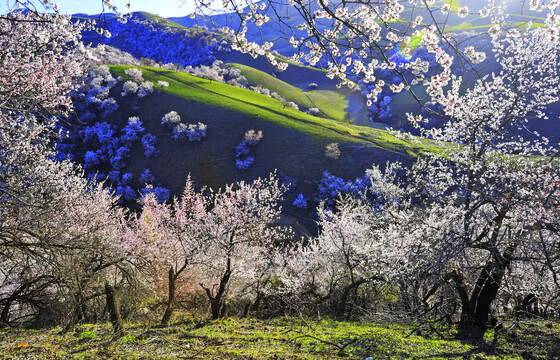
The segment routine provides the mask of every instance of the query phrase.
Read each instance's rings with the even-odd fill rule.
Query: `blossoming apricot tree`
[[[432,308],[439,303],[432,301],[435,294],[440,292],[444,284],[451,283],[460,309],[460,323],[466,329],[485,329],[498,299],[506,307],[516,307],[522,302],[520,298],[532,293],[550,301],[557,299],[560,292],[558,277],[560,260],[552,250],[560,247],[559,186],[558,145],[526,125],[535,119],[545,119],[548,106],[557,102],[559,94],[558,58],[559,42],[554,31],[556,23],[550,19],[549,27],[527,28],[523,32],[499,29],[491,34],[494,56],[499,72],[478,78],[470,88],[462,87],[463,79],[458,76],[450,78],[451,88],[445,93],[438,95],[445,120],[443,127],[421,130],[425,135],[442,141],[443,153],[423,156],[408,170],[401,185],[394,187],[392,196],[399,199],[399,206],[384,209],[374,205],[365,208],[359,216],[347,211],[333,217],[334,223],[327,222],[319,239],[325,243],[339,241],[338,256],[349,260],[351,234],[366,225],[371,216],[368,211],[384,213],[366,231],[392,219],[394,225],[384,227],[383,231],[367,236],[382,244],[399,244],[394,253],[401,251],[402,267],[396,278],[405,279],[402,298],[416,298],[415,304]],[[533,281],[537,275],[547,280],[549,285],[541,286]],[[411,123],[420,124],[425,118],[410,115]],[[347,273],[359,268],[346,260]],[[514,289],[515,296],[502,296],[504,291]],[[376,188],[380,178],[372,183],[372,193],[377,194]],[[420,284],[412,290],[414,283]]]
[[[274,242],[281,240],[284,235],[283,231],[273,224],[280,213],[278,202],[285,190],[274,176],[267,179],[258,179],[250,183],[241,182],[216,192],[203,189],[200,193],[195,191],[193,182],[188,179],[183,193],[170,204],[158,203],[151,193],[143,198],[143,213],[134,221],[135,234],[131,234],[130,242],[138,255],[138,264],[145,268],[150,269],[157,278],[163,273],[168,272],[168,298],[162,324],[167,324],[173,312],[177,283],[180,277],[188,277],[191,283],[198,283],[208,297],[213,319],[223,316],[230,289],[235,286],[237,298],[250,298],[255,296],[250,290],[267,283],[271,270],[270,252],[274,252]]]
[[[124,251],[119,245],[123,211],[115,207],[112,195],[100,185],[88,182],[72,162],[56,160],[55,139],[62,135],[57,130],[57,116],[67,113],[72,107],[68,93],[74,87],[78,76],[82,75],[87,49],[79,42],[80,32],[84,25],[70,23],[67,18],[54,14],[43,14],[39,16],[33,12],[15,11],[0,17],[0,219],[0,302],[1,310],[0,321],[4,324],[18,324],[23,322],[64,321],[71,326],[91,314],[88,304],[98,296],[99,283],[108,278],[122,263]]]

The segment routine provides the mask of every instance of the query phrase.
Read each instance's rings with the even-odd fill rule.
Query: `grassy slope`
[[[472,358],[481,359],[555,359],[560,349],[560,327],[558,323],[524,323],[516,331],[501,331],[496,337],[491,329],[482,341],[456,340],[456,331],[439,329],[439,334],[415,331],[415,327],[410,325],[343,322],[324,320],[316,322],[305,322],[298,319],[283,318],[265,321],[250,319],[230,319],[199,324],[187,321],[164,328],[158,328],[147,325],[126,325],[128,335],[118,340],[113,340],[110,325],[83,325],[74,332],[65,333],[59,328],[48,330],[30,330],[6,329],[0,330],[0,358],[7,359],[174,359],[180,358],[199,359],[426,359]]]
[[[529,20],[533,22],[532,27],[544,27],[544,18],[526,15],[512,14],[507,14],[509,21],[506,25],[510,28],[516,28],[520,30],[526,27]],[[484,29],[488,29],[495,24],[481,23],[489,20],[486,18],[478,17],[472,19],[468,22],[464,22],[458,25],[444,29],[444,32],[456,32],[474,30]],[[515,19],[518,19],[518,21],[511,21]]]
[[[461,6],[461,5],[459,0],[445,0],[442,2],[449,4],[451,7],[451,11],[456,12]]]
[[[144,78],[155,83],[159,80],[165,80],[171,85],[163,90],[171,94],[176,95],[186,100],[190,100],[231,110],[264,120],[286,128],[293,129],[313,136],[335,141],[356,143],[414,155],[430,152],[440,152],[443,147],[432,141],[412,139],[408,140],[398,138],[388,131],[341,123],[333,120],[320,118],[309,115],[288,107],[279,101],[254,92],[213,81],[199,78],[183,73],[162,69],[143,67]],[[113,72],[125,78],[124,70],[131,66],[110,66]]]
[[[325,117],[345,122],[347,113],[345,110],[348,104],[344,94],[338,92],[325,90],[305,91],[297,87],[291,85],[268,74],[267,73],[245,65],[233,63],[227,65],[241,70],[243,76],[245,76],[250,84],[255,85],[259,85],[277,93],[286,100],[291,101],[305,108],[317,108],[321,111],[320,116]]]
[[[480,25],[473,25],[469,22],[465,22],[456,26],[444,29],[444,32],[469,31],[468,30],[482,29],[489,28],[494,24]],[[508,24],[511,28],[518,28],[526,27],[527,22],[513,22]],[[541,23],[533,23],[532,27],[544,27],[545,25]]]
[[[159,25],[168,27],[173,28],[186,29],[185,27],[165,18],[159,16],[148,12],[140,11],[139,12],[135,12],[133,13],[133,17],[142,20],[148,20],[153,21]]]

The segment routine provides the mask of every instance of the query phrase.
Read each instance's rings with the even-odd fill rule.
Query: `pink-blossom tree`
[[[0,206],[0,263],[0,304],[2,308],[0,321],[5,324],[16,324],[45,321],[62,321],[71,326],[96,311],[88,308],[99,295],[100,283],[125,270],[125,252],[120,245],[123,211],[115,207],[114,197],[100,185],[86,180],[80,169],[68,161],[57,161],[55,141],[61,135],[57,130],[57,116],[69,112],[72,106],[68,93],[75,85],[77,78],[82,75],[87,49],[79,42],[80,32],[84,25],[74,24],[58,14],[38,14],[34,12],[15,11],[0,17],[0,77]]]
[[[166,326],[170,320],[175,307],[177,283],[180,276],[195,271],[195,266],[200,263],[201,254],[207,250],[208,244],[205,243],[202,230],[206,215],[206,200],[202,194],[195,191],[193,184],[189,176],[181,196],[173,199],[172,204],[159,203],[153,193],[146,195],[142,201],[142,213],[133,222],[133,233],[129,234],[128,240],[133,248],[135,263],[146,272],[153,279],[157,279],[157,283],[163,283],[162,274],[167,273],[168,293],[165,311],[161,321],[161,326]]]
[[[168,273],[168,294],[165,312],[161,324],[166,326],[172,314],[176,297],[177,282],[180,277],[187,276],[190,282],[197,283],[202,287],[210,302],[212,318],[217,318],[223,315],[229,290],[233,287],[240,292],[234,295],[239,298],[250,297],[250,289],[269,275],[270,261],[269,253],[273,250],[274,242],[281,239],[285,233],[272,224],[279,215],[278,201],[285,190],[274,176],[267,179],[258,179],[250,183],[241,182],[218,191],[202,190],[196,193],[192,180],[188,179],[183,193],[170,204],[158,204],[151,194],[144,197],[142,214],[135,220],[135,235],[131,238],[139,263],[153,272],[155,276],[161,278],[161,274]]]
[[[15,11],[0,17],[0,55],[2,59],[0,89],[0,108],[4,111],[29,111],[35,114],[42,113],[57,115],[69,111],[71,107],[71,101],[68,93],[75,88],[75,82],[77,77],[82,75],[83,70],[82,66],[87,56],[87,50],[80,41],[80,31],[85,28],[86,24],[75,24],[69,21],[68,17],[47,14],[35,15],[31,12]]]

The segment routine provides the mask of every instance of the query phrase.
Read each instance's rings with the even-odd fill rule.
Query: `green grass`
[[[138,12],[134,12],[132,16],[141,20],[146,20],[153,21],[159,25],[172,28],[184,29],[188,29],[187,28],[172,21],[157,15],[148,12],[140,11]],[[192,30],[194,29],[189,29]]]
[[[199,33],[207,32],[209,31],[194,27],[186,27],[163,17],[147,12],[143,11],[133,12],[133,17],[137,18],[141,20],[145,20],[154,21],[155,25],[163,28],[165,27],[174,29],[187,30],[190,32]],[[213,32],[210,30],[216,38],[222,38],[225,36],[222,34]]]
[[[544,27],[545,18],[539,17],[526,15],[514,14],[507,14],[507,19],[516,19],[517,17],[518,21],[510,21],[505,25],[509,28],[516,28],[520,30],[525,29],[527,25],[529,20],[533,22],[531,27]],[[468,22],[464,22],[458,25],[444,29],[444,32],[452,32],[473,30],[488,29],[495,24],[484,23],[480,24],[480,22],[487,22],[488,18],[476,17],[472,18]]]
[[[342,123],[335,120],[321,118],[309,115],[286,106],[281,102],[261,94],[214,81],[199,78],[183,73],[156,68],[142,67],[144,78],[155,83],[159,80],[165,80],[171,85],[162,91],[175,95],[185,100],[190,100],[200,103],[215,106],[234,111],[247,117],[256,118],[324,140],[355,143],[407,154],[414,156],[429,152],[438,152],[450,148],[448,144],[437,143],[428,139],[406,138],[400,138],[389,131]],[[115,74],[127,78],[123,71],[131,66],[110,66]]]
[[[275,56],[274,54],[276,60],[284,62],[302,69],[307,69],[323,73],[327,73],[327,70],[323,69],[320,69],[306,65],[301,64],[293,61],[289,58],[281,54],[276,53]]]
[[[322,90],[308,91],[306,92],[299,88],[291,85],[268,74],[267,73],[245,65],[233,63],[228,65],[234,68],[241,70],[242,75],[246,77],[249,83],[255,86],[259,85],[277,93],[286,100],[291,101],[304,108],[317,108],[321,111],[319,116],[341,121],[345,121],[347,114],[346,109],[349,101],[345,99],[345,95],[340,92]]]
[[[411,324],[340,322],[331,320],[309,321],[293,318],[281,318],[264,321],[253,319],[228,319],[203,323],[186,322],[173,324],[165,329],[142,324],[126,324],[127,335],[120,339],[114,339],[109,324],[83,325],[73,332],[65,333],[59,328],[40,330],[0,329],[0,359],[181,359],[349,359],[446,359],[450,358],[491,359],[553,359],[560,350],[560,324],[550,322],[526,322],[514,330],[488,331],[483,340],[458,339],[456,329],[438,329],[439,334],[423,330]],[[96,332],[97,337],[85,339],[79,335],[85,331]],[[506,328],[512,325],[506,323]]]
[[[446,28],[443,32],[451,32],[471,30],[478,29],[488,29],[494,25],[494,24],[477,25],[473,25],[469,22],[465,22],[450,28]],[[527,26],[528,22],[511,22],[513,23],[508,23],[508,27],[515,28],[522,28]],[[544,27],[545,25],[541,23],[533,23],[532,26],[535,27]]]
[[[457,12],[457,11],[461,6],[460,1],[458,0],[445,0],[442,2],[449,4],[452,12]]]
[[[85,331],[80,334],[80,338],[83,339],[95,340],[97,338],[97,334],[95,330],[91,330],[93,331]]]

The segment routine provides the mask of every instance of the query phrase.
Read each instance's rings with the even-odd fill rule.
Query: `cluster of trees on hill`
[[[221,43],[218,39],[218,35],[201,30],[181,28],[175,28],[159,25],[149,20],[143,20],[132,18],[124,23],[116,19],[107,19],[102,24],[112,36],[103,38],[103,43],[111,46],[114,42],[117,47],[134,55],[139,58],[143,57],[161,63],[175,63],[184,67],[191,66],[209,65],[216,60],[215,54],[221,47]],[[97,43],[100,39],[99,35],[93,30],[84,34],[86,41]]]
[[[89,178],[96,181],[105,181],[105,185],[113,189],[121,203],[133,203],[142,194],[154,192],[161,201],[169,200],[169,190],[154,182],[154,177],[140,176],[134,180],[134,174],[123,172],[134,145],[140,143],[147,159],[158,155],[156,136],[147,132],[141,119],[135,116],[119,121],[111,121],[110,115],[119,109],[118,100],[127,97],[143,98],[154,92],[154,84],[144,80],[141,70],[134,68],[129,69],[124,73],[132,79],[124,82],[114,78],[106,66],[100,66],[90,70],[88,74],[77,80],[78,86],[71,94],[74,112],[61,124],[66,136],[59,139],[57,146],[57,158],[62,159],[67,158],[80,163]]]
[[[545,117],[546,106],[559,100],[557,17],[551,16],[549,26],[517,32],[494,29],[489,33],[500,73],[478,78],[471,87],[462,87],[462,79],[449,73],[447,64],[428,81],[427,92],[438,101],[447,120],[441,128],[423,129],[423,116],[409,116],[422,134],[449,144],[441,153],[422,156],[409,168],[393,162],[367,170],[365,180],[348,186],[350,192],[332,204],[323,204],[318,208],[320,234],[303,242],[279,225],[280,210],[278,203],[286,189],[274,176],[249,183],[240,182],[219,191],[196,190],[188,178],[182,195],[162,204],[154,193],[147,190],[137,214],[127,213],[103,185],[83,176],[83,170],[66,158],[57,157],[58,122],[73,107],[68,94],[82,75],[88,50],[77,39],[85,24],[76,25],[59,15],[17,11],[0,17],[0,65],[0,323],[7,325],[49,325],[63,322],[69,329],[78,322],[100,320],[107,310],[118,334],[124,332],[119,314],[132,315],[150,306],[161,309],[161,324],[167,324],[177,306],[207,310],[213,318],[252,312],[265,316],[294,313],[325,314],[344,319],[384,311],[398,311],[409,316],[430,316],[460,323],[464,329],[485,329],[495,323],[489,316],[506,309],[522,313],[538,298],[542,305],[538,311],[556,317],[560,295],[560,177],[557,145],[532,132],[532,142],[514,134],[530,119]],[[349,9],[332,11],[324,4],[324,12],[349,27],[353,15]],[[421,44],[439,54],[438,65],[450,60],[436,38]],[[398,2],[387,2],[385,12],[391,25],[402,9]],[[139,120],[129,120],[130,132],[141,133]],[[112,81],[106,74],[98,80],[108,86]],[[109,97],[90,94],[109,105]],[[254,131],[246,141],[261,137]],[[369,11],[367,7],[359,10],[362,17]],[[375,21],[361,26],[376,27]],[[554,10],[556,1],[547,5]]]

